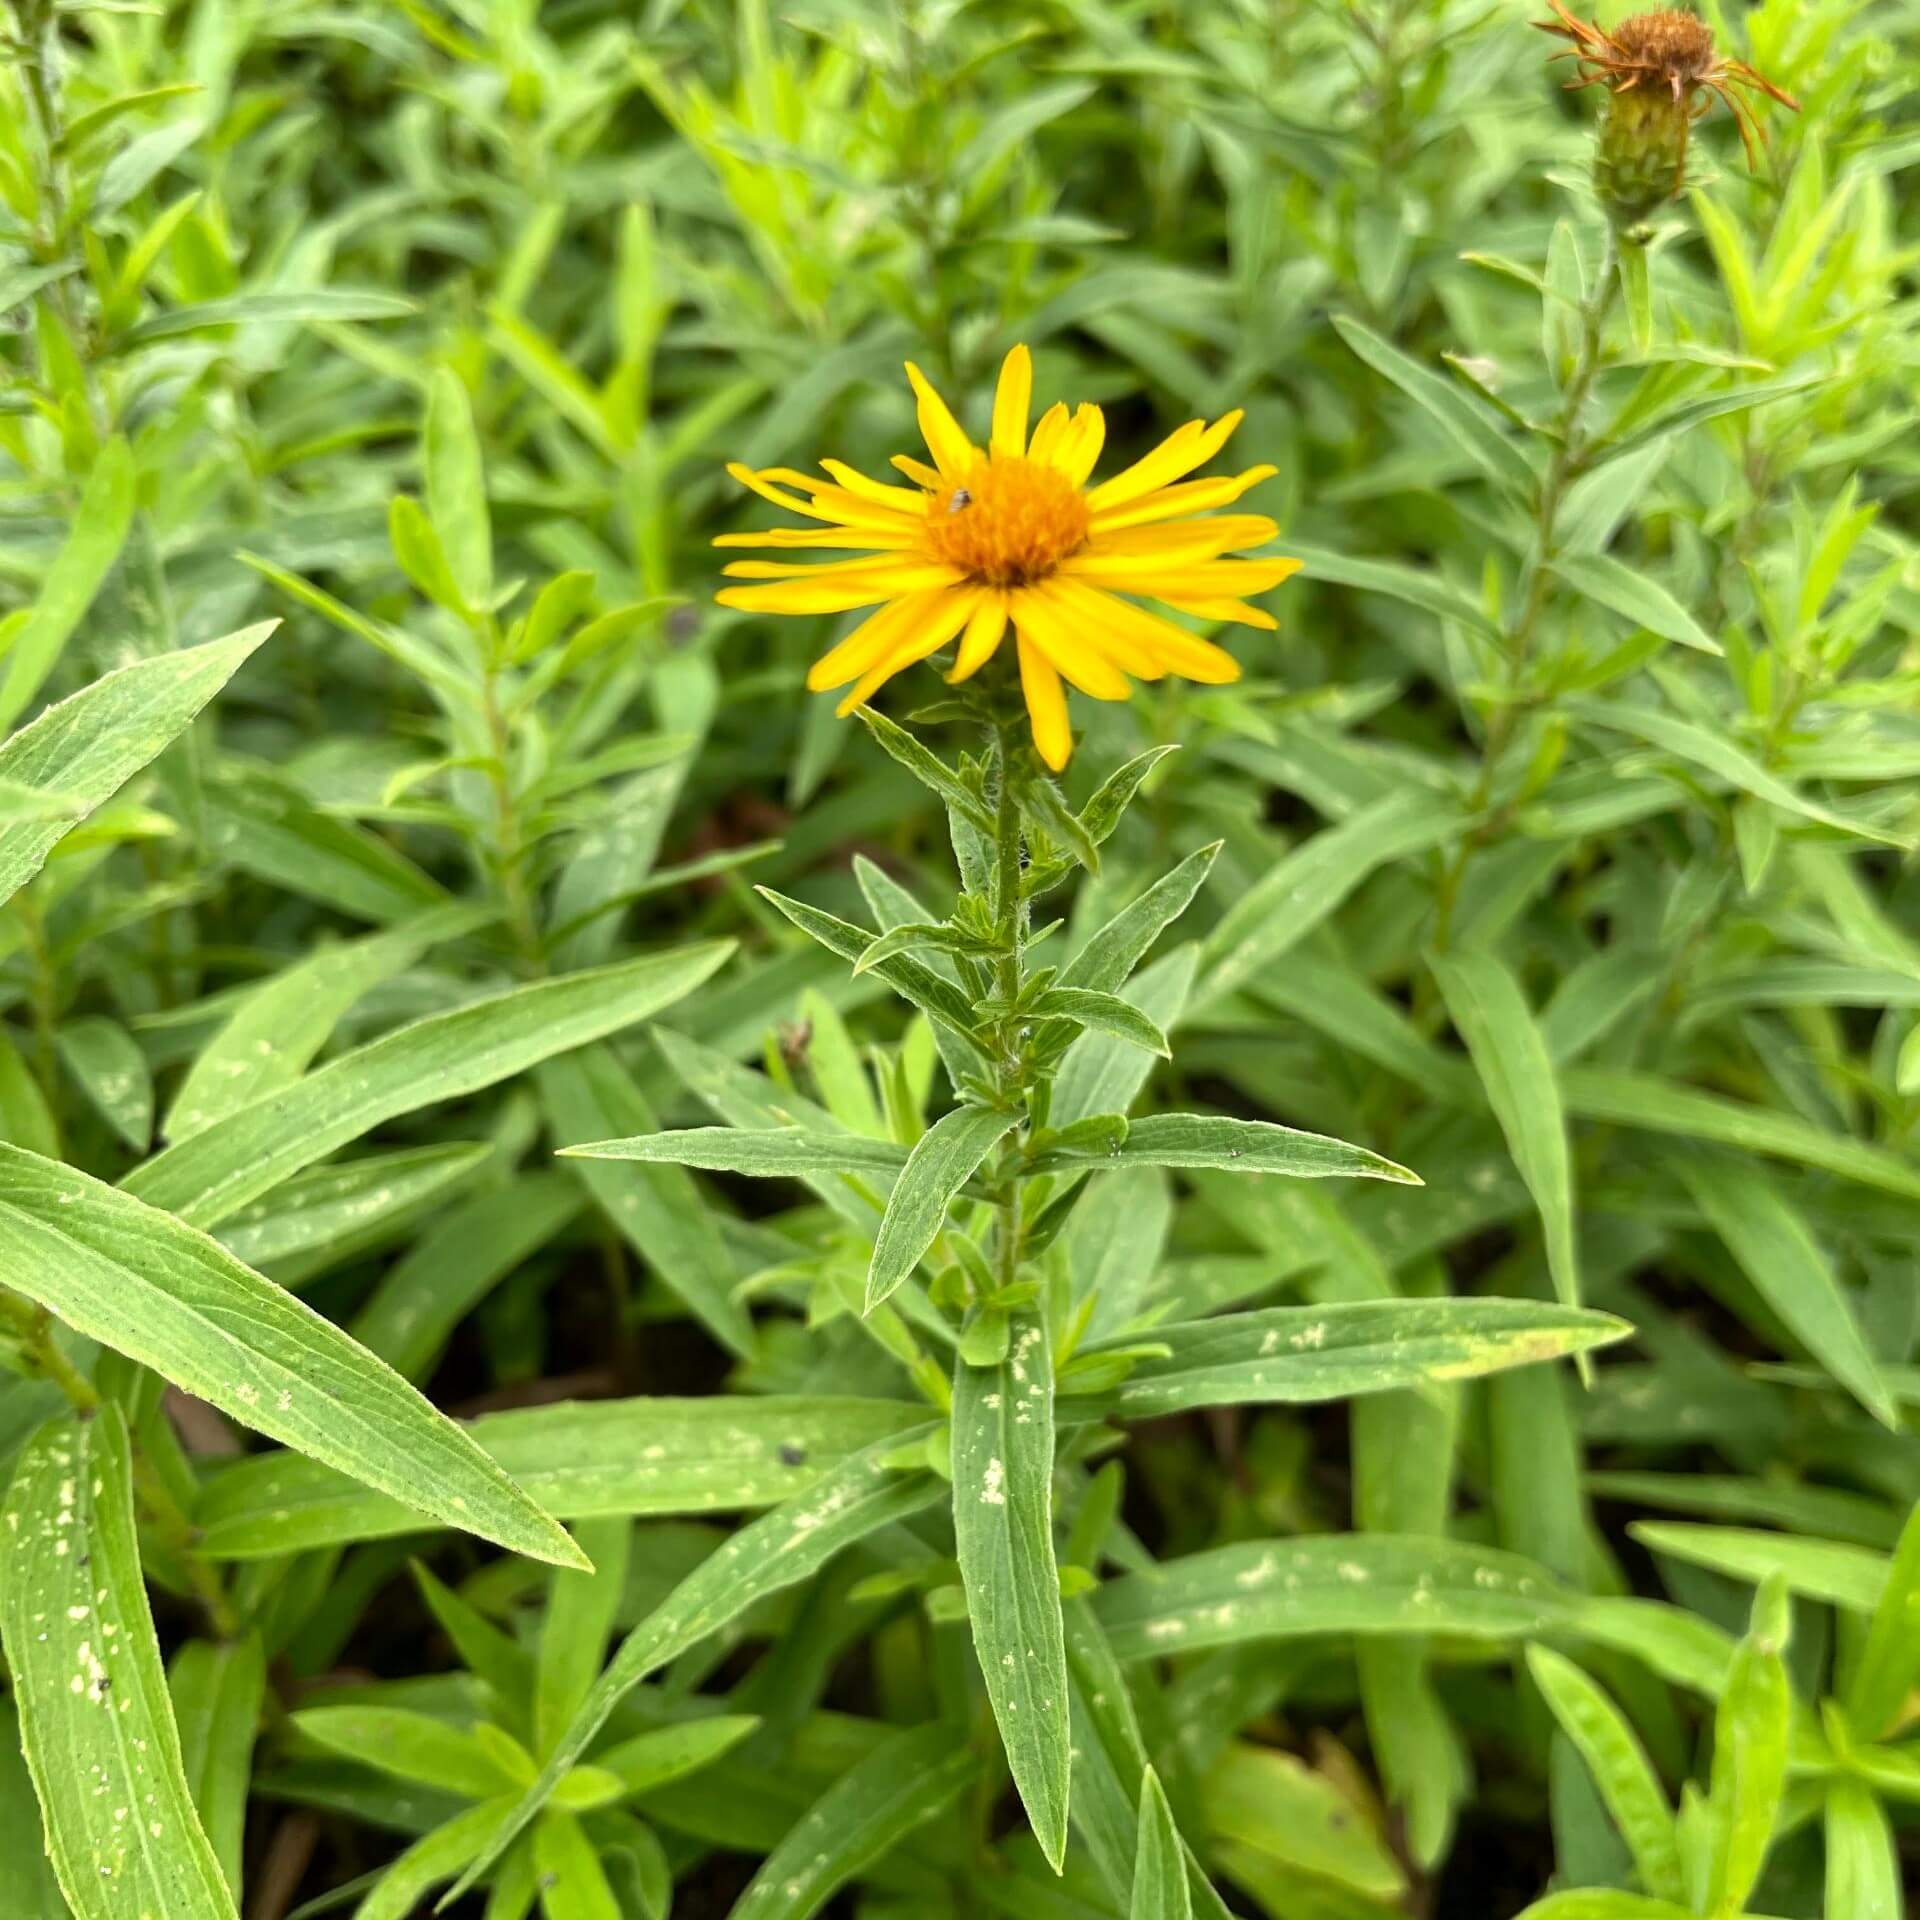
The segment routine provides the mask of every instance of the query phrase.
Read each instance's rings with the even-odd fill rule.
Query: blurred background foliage
[[[873,472],[914,437],[898,361],[913,355],[977,423],[1006,348],[1031,343],[1041,392],[1104,404],[1114,461],[1191,415],[1246,408],[1237,446],[1280,470],[1256,498],[1307,563],[1230,689],[1157,684],[1126,707],[1082,708],[1073,798],[1147,745],[1177,745],[1070,910],[1084,931],[1196,845],[1225,845],[1156,987],[1178,1049],[1151,1092],[1363,1141],[1422,1172],[1417,1193],[1134,1178],[1066,1236],[1075,1272],[1128,1311],[1448,1293],[1581,1296],[1637,1328],[1582,1384],[1566,1366],[1328,1412],[1236,1407],[1132,1428],[1114,1568],[1270,1536],[1384,1528],[1511,1548],[1587,1595],[1665,1604],[1552,1650],[1246,1641],[1140,1681],[1154,1761],[1236,1908],[1286,1917],[1514,1915],[1550,1886],[1653,1889],[1617,1802],[1622,1709],[1682,1832],[1757,1795],[1765,1877],[1576,1912],[1891,1916],[1920,1848],[1912,1659],[1882,1646],[1920,1582],[1910,1514],[1920,1494],[1920,928],[1914,84],[1920,9],[1905,0],[1773,0],[1707,9],[1725,45],[1797,97],[1750,175],[1724,112],[1696,131],[1691,190],[1617,250],[1588,188],[1594,96],[1563,94],[1519,0],[620,0],[176,0],[152,7],[17,0],[0,99],[0,718],[140,661],[276,616],[284,623],[189,741],[85,823],[5,911],[0,1128],[108,1179],[227,1110],[249,1035],[308,1015],[295,1066],[489,990],[700,936],[737,936],[741,957],[667,1019],[716,1059],[750,1060],[857,1131],[915,1129],[936,1072],[925,1032],[752,893],[766,882],[867,923],[854,853],[943,904],[953,888],[941,809],[801,678],[836,627],[714,610],[712,534],[754,522],[722,468],[840,456]],[[465,1414],[581,1396],[911,1393],[908,1374],[847,1313],[834,1223],[733,1183],[559,1164],[550,1145],[700,1115],[700,1067],[639,1037],[427,1110],[221,1227],[225,1240]],[[473,1720],[488,1632],[535,1633],[549,1576],[455,1542],[346,1534],[219,1573],[266,1664],[267,1731],[221,1816],[263,1920],[320,1912],[456,1803],[387,1781],[287,1714],[315,1698]],[[937,1612],[858,1554],[677,1665],[652,1695],[764,1717],[754,1744],[647,1798],[618,1912],[718,1914],[820,1790],[954,1679]],[[847,1912],[1107,1913],[1100,1886],[998,1863],[990,1794],[937,1843],[911,1841]],[[643,1520],[594,1651],[718,1538],[712,1521]],[[19,1768],[0,1756],[7,1912],[56,1914]],[[1721,1777],[1774,1667],[1792,1679],[1792,1739],[1760,1787]],[[179,1472],[189,1512],[233,1432],[187,1408]],[[56,1400],[31,1379],[0,1384],[0,1444],[10,1452]],[[484,462],[485,524],[449,528],[444,466]],[[191,1633],[194,1580],[158,1556],[163,1643]]]

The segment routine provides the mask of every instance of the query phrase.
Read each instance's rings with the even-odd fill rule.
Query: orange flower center
[[[926,521],[926,545],[936,558],[963,570],[976,581],[999,586],[1021,586],[1045,577],[1086,541],[1091,515],[1080,489],[1058,469],[1021,457],[991,457],[975,462],[959,483],[929,493]]]

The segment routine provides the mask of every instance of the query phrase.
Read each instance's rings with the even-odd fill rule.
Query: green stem
[[[1469,810],[1477,815],[1489,806],[1518,720],[1533,700],[1523,685],[1553,589],[1552,563],[1558,555],[1561,516],[1570,487],[1585,472],[1593,450],[1582,420],[1603,360],[1604,330],[1618,294],[1618,234],[1610,221],[1605,228],[1600,269],[1580,309],[1580,333],[1573,365],[1554,424],[1551,454],[1535,497],[1533,545],[1518,612],[1506,635],[1507,683],[1502,700],[1489,713],[1483,740],[1480,772]],[[1443,869],[1436,893],[1434,946],[1447,948],[1462,883],[1474,853],[1500,836],[1492,825],[1464,835]]]
[[[489,742],[488,777],[495,804],[495,852],[499,882],[510,928],[526,969],[537,976],[547,971],[547,955],[524,872],[526,845],[512,784],[509,729],[499,695],[500,670],[495,663],[496,649],[493,635],[489,635],[483,679],[483,714]]]
[[[1009,1008],[1018,1000],[1023,984],[1027,909],[1022,897],[1021,816],[1013,769],[1014,739],[1008,723],[1002,721],[994,735],[994,761],[997,778],[995,825],[995,862],[992,905],[995,932],[1000,950],[995,969],[996,996]],[[1000,1288],[1010,1287],[1017,1281],[1023,1230],[1023,1182],[1014,1169],[1025,1148],[1025,1127],[1010,1132],[1002,1149],[998,1229],[996,1244],[996,1277]],[[1000,1092],[1010,1102],[1020,1098],[1027,1065],[1017,1017],[1004,1016],[998,1032],[994,1063]]]

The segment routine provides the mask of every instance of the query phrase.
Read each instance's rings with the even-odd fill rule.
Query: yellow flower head
[[[838,711],[848,714],[895,674],[958,640],[949,682],[965,681],[993,657],[1012,624],[1021,682],[1036,747],[1050,768],[1064,768],[1073,749],[1062,680],[1095,699],[1124,700],[1132,677],[1152,681],[1170,672],[1207,684],[1233,681],[1241,671],[1229,653],[1123,596],[1148,596],[1203,618],[1273,629],[1277,621],[1244,597],[1265,592],[1299,569],[1297,560],[1222,558],[1276,537],[1276,523],[1261,515],[1212,514],[1276,471],[1264,465],[1227,478],[1185,479],[1217,453],[1243,417],[1237,410],[1212,423],[1189,421],[1136,464],[1089,490],[1086,485],[1104,441],[1100,409],[1055,403],[1028,435],[1033,366],[1026,346],[1015,346],[1002,365],[987,448],[975,447],[916,366],[907,365],[933,467],[902,454],[892,462],[915,486],[884,485],[836,461],[823,461],[824,481],[794,470],[728,467],[733,477],[782,508],[826,525],[721,536],[716,545],[859,550],[857,557],[809,566],[740,560],[724,569],[733,578],[769,583],[725,588],[719,603],[751,611],[798,615],[876,609],[808,673],[811,690],[851,686]]]

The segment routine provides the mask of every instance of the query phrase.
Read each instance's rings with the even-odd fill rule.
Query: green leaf
[[[927,1417],[925,1407],[888,1400],[801,1396],[654,1397],[531,1408],[482,1416],[466,1429],[478,1445],[550,1512],[563,1519],[746,1511],[787,1501],[839,1467],[850,1454],[903,1434]],[[252,1558],[418,1532],[424,1523],[418,1510],[317,1462],[290,1456],[260,1456],[232,1464],[210,1480],[195,1512],[205,1554],[218,1558]]]
[[[572,1542],[462,1430],[336,1327],[179,1220],[80,1172],[0,1144],[0,1258],[14,1286],[75,1329],[144,1364],[238,1420],[440,1520],[541,1560],[579,1564]]]
[[[1553,570],[1585,597],[1669,641],[1718,656],[1724,650],[1664,586],[1605,554],[1561,554],[1552,562]]]
[[[1801,1214],[1757,1166],[1741,1159],[1686,1156],[1678,1159],[1677,1170],[1702,1212],[1764,1300],[1824,1367],[1888,1428],[1899,1429],[1898,1409],[1850,1308],[1847,1292]]]
[[[1873,1609],[1866,1638],[1843,1691],[1847,1714],[1863,1739],[1879,1740],[1903,1719],[1910,1693],[1920,1676],[1920,1504],[1913,1506],[1897,1544],[1885,1585]]]
[[[105,675],[47,711],[0,745],[0,777],[12,786],[56,795],[75,811],[46,819],[14,814],[0,820],[0,901],[9,898],[39,871],[50,851],[84,816],[105,801],[181,733],[279,623],[269,621],[204,645],[140,661]]]
[[[500,1833],[465,1875],[448,1902],[472,1885],[543,1806],[627,1693],[673,1658],[720,1629],[767,1595],[808,1579],[839,1552],[877,1530],[919,1512],[944,1496],[945,1486],[930,1475],[894,1472],[887,1463],[913,1436],[906,1433],[847,1458],[807,1490],[741,1529],[696,1567],[629,1634]]]
[[[317,287],[304,289],[259,291],[173,308],[154,315],[116,337],[115,346],[120,349],[226,326],[273,325],[300,323],[367,321],[407,317],[416,310],[411,301],[377,291]]]
[[[1208,1004],[1249,984],[1333,913],[1376,868],[1446,842],[1464,823],[1443,795],[1411,786],[1390,793],[1291,849],[1232,903],[1205,941],[1200,998]]]
[[[1714,1835],[1703,1910],[1715,1917],[1740,1914],[1759,1876],[1773,1833],[1786,1780],[1791,1695],[1783,1657],[1790,1622],[1785,1588],[1776,1580],[1764,1584],[1756,1596],[1750,1630],[1737,1646],[1716,1717],[1709,1806]]]
[[[855,711],[878,745],[962,818],[983,833],[992,834],[993,819],[981,801],[950,768],[922,744],[916,736],[864,704]]]
[[[1029,1172],[1090,1168],[1107,1169],[1144,1164],[1183,1168],[1213,1168],[1242,1174],[1280,1174],[1298,1178],[1361,1177],[1419,1186],[1419,1176],[1367,1150],[1329,1137],[1264,1122],[1197,1114],[1159,1114],[1133,1121],[1120,1144],[1093,1153],[1062,1145],[1041,1150],[1027,1162]]]
[[[1752,1529],[1641,1521],[1632,1524],[1632,1535],[1648,1548],[1712,1570],[1734,1580],[1760,1584],[1777,1577],[1789,1588],[1865,1616],[1875,1612],[1887,1588],[1889,1556],[1849,1544]]]
[[[123,1025],[107,1016],[86,1016],[64,1022],[55,1035],[62,1059],[102,1116],[135,1152],[145,1154],[151,1142],[153,1119],[153,1085],[145,1054]]]
[[[1516,980],[1500,961],[1486,953],[1431,954],[1429,963],[1486,1092],[1514,1160],[1540,1212],[1554,1289],[1566,1305],[1577,1305],[1581,1295],[1576,1247],[1572,1166],[1566,1123],[1551,1055]]]
[[[1754,759],[1731,740],[1694,721],[1635,702],[1621,700],[1575,699],[1564,703],[1572,716],[1634,737],[1670,753],[1742,791],[1800,817],[1865,840],[1898,847],[1909,847],[1911,839],[1839,813],[1809,799]]]
[[[1104,843],[1116,828],[1147,778],[1161,762],[1179,750],[1175,744],[1164,744],[1147,750],[1124,763],[1104,780],[1087,802],[1080,815],[1080,826],[1085,838],[1096,847]]]
[[[534,1701],[535,1751],[544,1753],[566,1729],[600,1673],[608,1639],[625,1592],[633,1522],[624,1516],[581,1523],[577,1531],[578,1542],[593,1564],[592,1571],[557,1571],[551,1576],[550,1595],[540,1637]]]
[[[632,1737],[596,1755],[592,1765],[618,1777],[628,1794],[641,1795],[712,1764],[752,1734],[762,1723],[755,1715],[719,1714],[693,1719]]]
[[[1889,1818],[1871,1789],[1857,1780],[1837,1778],[1827,1786],[1825,1810],[1826,1879],[1824,1913],[1832,1920],[1900,1920],[1905,1908],[1896,1840]]]
[[[512,1801],[503,1797],[469,1808],[446,1822],[404,1851],[377,1883],[366,1901],[356,1909],[352,1920],[413,1920],[430,1889],[454,1876],[483,1849],[511,1811]]]
[[[1569,1596],[1544,1570],[1524,1558],[1440,1539],[1372,1534],[1252,1541],[1196,1553],[1114,1581],[1101,1590],[1093,1604],[1119,1658],[1127,1662],[1242,1642],[1327,1634],[1422,1633],[1502,1640],[1539,1633],[1567,1618]]]
[[[937,1723],[892,1734],[840,1777],[769,1854],[732,1910],[731,1920],[810,1920],[841,1888],[888,1855],[910,1835],[956,1802],[977,1773],[977,1758],[957,1728]]]
[[[1334,315],[1332,324],[1351,350],[1369,366],[1403,392],[1434,420],[1485,476],[1525,498],[1537,483],[1534,469],[1519,446],[1509,438],[1491,412],[1458,385],[1424,367],[1359,322],[1345,315]]]
[[[865,1311],[870,1312],[905,1281],[931,1246],[944,1224],[948,1206],[1002,1137],[1017,1123],[1013,1112],[969,1105],[950,1110],[916,1142],[889,1195],[866,1277]]]
[[[569,1812],[550,1810],[542,1815],[534,1831],[533,1851],[545,1920],[623,1920],[621,1906],[607,1878],[598,1852],[579,1821]]]
[[[953,1380],[953,1510],[957,1548],[973,1641],[1013,1778],[1040,1848],[1056,1872],[1062,1871],[1067,1835],[1070,1770],[1064,1633],[1052,1528],[1052,1480],[1054,1468],[1053,1367],[1044,1314],[1024,1311],[1012,1317],[1010,1351],[995,1367],[973,1367],[960,1359]]]
[[[1528,1667],[1560,1726],[1578,1750],[1633,1857],[1643,1885],[1653,1896],[1678,1903],[1685,1898],[1686,1887],[1672,1811],[1654,1768],[1628,1722],[1602,1688],[1570,1660],[1546,1647],[1535,1645],[1527,1650]]]
[[[1612,1316],[1521,1299],[1356,1300],[1316,1308],[1280,1307],[1152,1328],[1146,1338],[1170,1351],[1138,1361],[1123,1382],[1100,1399],[1116,1418],[1150,1418],[1198,1406],[1321,1402],[1438,1381],[1473,1377],[1565,1356],[1620,1339],[1632,1330]],[[1090,1360],[1102,1352],[1095,1347],[1083,1350]]]
[[[0,1583],[0,1637],[18,1698],[23,1749],[44,1816],[47,1851],[75,1920],[126,1920],[130,1913],[166,1914],[168,1920],[235,1920],[237,1908],[192,1802],[143,1581],[133,1513],[132,1470],[126,1428],[117,1406],[106,1402],[90,1417],[62,1413],[39,1428],[20,1455],[3,1510],[8,1574]]]
[[[1034,1018],[1064,1018],[1085,1029],[1103,1032],[1165,1059],[1172,1055],[1163,1031],[1135,1006],[1114,994],[1069,987],[1051,987],[1042,992],[1029,1009]]]
[[[188,1642],[174,1658],[167,1677],[181,1746],[183,1768],[195,1805],[236,1903],[242,1898],[242,1855],[255,1739],[265,1697],[267,1661],[257,1633],[219,1645],[197,1640]]]
[[[1571,1068],[1560,1075],[1560,1087],[1570,1110],[1583,1117],[1708,1141],[1799,1162],[1909,1198],[1920,1198],[1920,1174],[1904,1156],[1825,1130],[1795,1116],[1670,1082],[1653,1075],[1597,1068]]]
[[[1152,1767],[1144,1772],[1138,1811],[1138,1839],[1128,1920],[1192,1920],[1192,1904],[1183,1849],[1166,1796]]]
[[[1161,933],[1187,909],[1209,873],[1223,843],[1216,842],[1188,856],[1092,934],[1052,984],[1057,988],[1117,992]]]
[[[290,1714],[289,1725],[299,1736],[397,1780],[430,1787],[467,1799],[482,1800],[514,1790],[520,1783],[504,1767],[490,1746],[469,1731],[429,1714],[394,1707],[320,1705]],[[592,1576],[581,1572],[561,1577],[591,1580]]]
[[[1582,1889],[1553,1894],[1525,1909],[1517,1920],[1696,1920],[1692,1908],[1623,1891]]]
[[[585,1162],[571,1169],[623,1239],[728,1350],[745,1358],[753,1353],[756,1339],[750,1315],[735,1295],[736,1263],[724,1242],[712,1208],[687,1174],[667,1167],[623,1167]],[[545,1062],[536,1071],[536,1081],[555,1141],[563,1146],[610,1132],[649,1129],[658,1125],[652,1108],[614,1052],[605,1046],[585,1049]]]
[[[1306,544],[1289,537],[1288,550],[1302,562],[1303,577],[1375,593],[1418,608],[1445,621],[1457,622],[1493,641],[1497,637],[1480,603],[1438,573],[1380,559],[1349,555]]]
[[[137,475],[133,456],[124,438],[109,439],[96,458],[68,535],[49,568],[28,617],[12,639],[0,685],[0,730],[11,727],[34,699],[117,561],[131,528],[136,505]],[[26,778],[0,755],[0,773],[14,779]],[[71,792],[76,784],[69,778],[58,783]]]
[[[429,384],[423,450],[428,511],[456,586],[469,608],[485,608],[492,595],[493,580],[491,531],[481,453],[465,384],[449,367],[435,370]]]
[[[890,1142],[848,1133],[819,1133],[800,1128],[758,1131],[719,1126],[669,1130],[627,1138],[584,1143],[560,1149],[561,1157],[683,1166],[762,1177],[788,1177],[808,1173],[876,1174],[885,1177],[897,1176],[908,1163],[908,1151]]]
[[[125,1181],[127,1191],[200,1227],[212,1226],[297,1171],[387,1120],[430,1104],[463,1097],[547,1059],[620,1030],[677,1001],[716,971],[733,950],[731,942],[708,942],[517,988],[412,1023],[337,1058],[283,1090],[258,1098],[137,1168]]]

